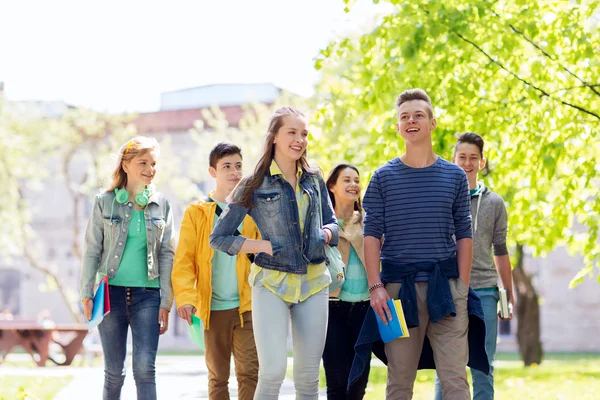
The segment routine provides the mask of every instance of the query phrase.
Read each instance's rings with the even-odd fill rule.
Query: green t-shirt
[[[224,252],[214,251],[212,262],[212,287],[211,310],[227,310],[239,307],[239,297],[237,273],[236,268],[237,256],[230,256]],[[213,199],[222,210],[226,210],[227,204]],[[213,229],[218,220],[215,214]],[[241,231],[241,224],[239,228]]]
[[[145,287],[160,288],[159,277],[148,281],[147,248],[147,242],[145,218],[143,210],[133,210],[130,222],[126,242],[125,240],[123,254],[115,277],[109,280],[109,284],[114,286],[135,287]]]
[[[350,250],[345,281],[338,296],[341,300],[349,302],[358,302],[369,298],[370,296],[368,289],[368,280],[366,272],[361,260],[353,246],[350,243]],[[343,229],[343,220],[338,220],[338,225]]]
[[[346,272],[346,278],[338,297],[343,301],[352,302],[358,302],[369,298],[370,296],[368,289],[368,278],[364,267],[360,259],[353,246],[350,244],[350,251],[347,269]]]
[[[470,191],[470,196],[474,196],[478,194],[479,194],[480,190],[481,192],[482,187],[483,186],[479,185],[477,187],[471,190]]]

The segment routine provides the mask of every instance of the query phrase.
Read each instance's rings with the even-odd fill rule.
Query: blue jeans
[[[156,400],[155,371],[155,362],[158,345],[159,333],[158,313],[160,304],[160,294],[159,289],[149,288],[133,288],[114,286],[109,286],[111,311],[104,318],[98,327],[101,339],[104,356],[105,374],[103,400],[119,400],[121,396],[121,389],[124,383],[126,367],[125,365],[128,328],[131,327],[133,348],[133,373],[139,400]]]
[[[490,366],[490,373],[486,375],[477,370],[471,369],[473,384],[473,400],[494,400],[494,378],[493,374],[494,368],[493,364],[496,352],[497,334],[498,319],[497,312],[497,304],[499,300],[498,290],[495,288],[474,289],[481,302],[484,315],[486,331],[486,350]],[[441,384],[436,375],[435,384],[435,400],[442,400]]]
[[[354,347],[370,305],[369,301],[358,302],[354,303],[342,301],[329,301],[329,318],[326,342],[323,354],[323,361],[327,385],[327,400],[360,400],[364,397],[371,366],[367,365],[359,380],[347,391],[349,374],[355,354]]]

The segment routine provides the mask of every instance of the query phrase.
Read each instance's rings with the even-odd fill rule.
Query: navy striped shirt
[[[435,163],[425,168],[413,168],[406,165],[397,157],[375,171],[366,191],[363,202],[366,213],[364,224],[364,236],[372,236],[379,239],[385,235],[381,252],[381,259],[403,263],[410,263],[426,261],[437,261],[456,256],[456,241],[465,238],[472,238],[469,187],[466,174],[461,168],[439,157]]]

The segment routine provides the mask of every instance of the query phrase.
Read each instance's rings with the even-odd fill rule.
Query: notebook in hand
[[[205,351],[204,342],[204,330],[200,319],[194,315],[192,315],[192,323],[189,327],[190,333],[192,340],[201,350]]]
[[[499,292],[498,312],[501,318],[509,318],[511,311],[512,313],[511,306],[508,301],[507,293],[506,289],[500,287]]]
[[[391,299],[387,302],[392,318],[387,325],[383,323],[378,314],[376,314],[380,335],[384,343],[386,343],[399,338],[408,337],[409,333],[406,324],[400,299],[395,300]]]
[[[108,277],[106,276],[102,278],[99,284],[96,292],[93,299],[93,306],[92,317],[88,324],[88,330],[91,330],[95,327],[100,324],[106,314],[107,315],[110,311],[110,304],[108,284]]]

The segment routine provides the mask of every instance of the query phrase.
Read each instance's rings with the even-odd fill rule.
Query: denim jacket
[[[106,192],[96,196],[91,216],[86,230],[84,251],[80,284],[80,293],[82,299],[93,297],[95,283],[105,275],[112,278],[116,275],[124,249],[133,208],[133,202],[122,204],[115,201],[115,192]],[[170,310],[173,302],[173,294],[171,282],[171,275],[174,253],[173,220],[171,208],[167,199],[158,193],[153,193],[144,211],[146,225],[148,280],[159,278],[161,293],[161,308]]]
[[[254,262],[260,267],[289,273],[306,274],[308,264],[319,264],[325,261],[325,235],[322,228],[327,228],[333,233],[329,245],[336,246],[339,238],[337,221],[323,179],[314,174],[303,172],[298,185],[309,195],[310,204],[305,221],[304,234],[300,232],[298,207],[294,188],[279,175],[272,176],[268,171],[261,185],[254,193],[251,208],[246,208],[235,199],[223,212],[210,237],[210,246],[214,249],[228,254],[232,256],[238,254],[246,238],[240,235],[234,236],[237,228],[247,214],[253,218],[260,232],[262,239],[270,241],[273,249],[273,256],[263,253],[257,253]],[[317,191],[314,185],[318,179],[323,202],[319,201]],[[316,205],[320,204],[323,217],[323,226],[321,223]],[[241,187],[237,187],[235,194],[241,194]]]

